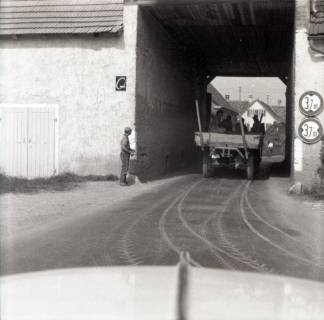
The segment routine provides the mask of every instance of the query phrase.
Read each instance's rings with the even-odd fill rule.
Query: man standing
[[[268,143],[268,151],[271,158],[273,151],[273,144],[270,140]]]
[[[214,132],[223,133],[227,130],[222,126],[223,115],[223,111],[222,110],[218,110],[217,112],[213,109],[212,111],[210,124],[209,129],[210,132]]]
[[[264,124],[260,121],[257,115],[254,115],[253,118],[254,122],[252,127],[251,129],[251,133],[259,133],[264,134],[265,132]]]
[[[120,185],[122,186],[126,186],[128,185],[127,180],[127,175],[129,168],[130,156],[132,156],[135,154],[135,150],[131,149],[130,147],[129,138],[128,138],[131,133],[132,133],[132,129],[130,127],[126,127],[124,130],[124,135],[121,141],[121,151],[120,155],[122,164],[120,179]]]

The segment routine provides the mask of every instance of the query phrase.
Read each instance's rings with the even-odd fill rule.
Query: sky
[[[278,105],[278,100],[282,101],[281,105],[286,105],[285,96],[286,87],[282,81],[278,78],[252,77],[216,77],[212,82],[213,86],[225,97],[228,93],[230,96],[230,100],[239,100],[239,87],[242,87],[241,92],[242,100],[248,100],[249,93],[253,95],[253,99],[259,99],[267,103],[267,95],[269,95],[269,105]]]

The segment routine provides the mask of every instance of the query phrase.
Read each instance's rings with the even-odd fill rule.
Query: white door
[[[56,114],[55,107],[42,106],[22,107],[2,107],[1,110],[1,167],[5,174],[12,176],[18,176],[31,178],[40,177],[47,177],[56,173],[56,163],[55,159],[56,153]]]
[[[55,174],[55,109],[50,107],[35,107],[33,108],[29,108],[28,113],[28,124],[27,128],[28,132],[28,152],[27,156],[28,170],[28,177],[33,178],[50,176]]]
[[[27,108],[21,107],[9,108],[1,108],[1,123],[0,121],[1,130],[0,141],[1,145],[0,154],[1,168],[4,173],[10,176],[22,176],[27,177],[27,115],[28,113]]]

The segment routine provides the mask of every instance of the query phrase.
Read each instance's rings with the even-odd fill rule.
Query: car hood
[[[26,319],[57,319],[61,320],[76,319],[142,320],[173,319],[236,319],[292,319],[309,319],[324,320],[324,284],[322,283],[277,276],[202,268],[188,267],[184,272],[179,266],[169,267],[113,267],[70,269],[38,272],[4,277],[0,278],[1,320]]]

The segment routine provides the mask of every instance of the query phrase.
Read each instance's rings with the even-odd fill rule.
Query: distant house
[[[211,96],[211,104],[212,108],[218,109],[222,109],[222,112],[223,110],[225,117],[226,115],[230,115],[235,118],[238,114],[237,110],[231,106],[231,105],[213,85],[209,84],[207,87],[207,91]]]
[[[225,119],[228,115],[231,116],[233,127],[235,127],[236,120],[238,115],[238,113],[235,108],[234,109],[231,105],[213,85],[209,84],[207,88],[207,93],[210,94],[211,98],[211,108],[215,110],[222,110]]]
[[[207,92],[210,96],[211,111],[212,110],[222,110],[224,119],[228,116],[231,116],[232,122],[232,126],[234,129],[238,113],[222,95],[213,85],[209,84],[207,87]]]
[[[271,106],[271,109],[283,120],[280,122],[286,122],[286,106],[278,105],[274,105],[276,106]]]
[[[285,113],[283,113],[283,107],[280,106],[280,116],[277,112],[273,111],[276,110],[276,107],[273,108],[261,100],[257,99],[251,102],[245,101],[230,101],[231,106],[236,109],[239,114],[245,119],[245,123],[249,130],[253,124],[253,116],[256,115],[261,119],[261,116],[266,129],[270,127],[274,122],[281,123],[285,123]]]
[[[228,101],[232,108],[238,112],[238,114],[242,114],[245,110],[249,108],[250,104],[249,101],[229,100],[231,101]]]

